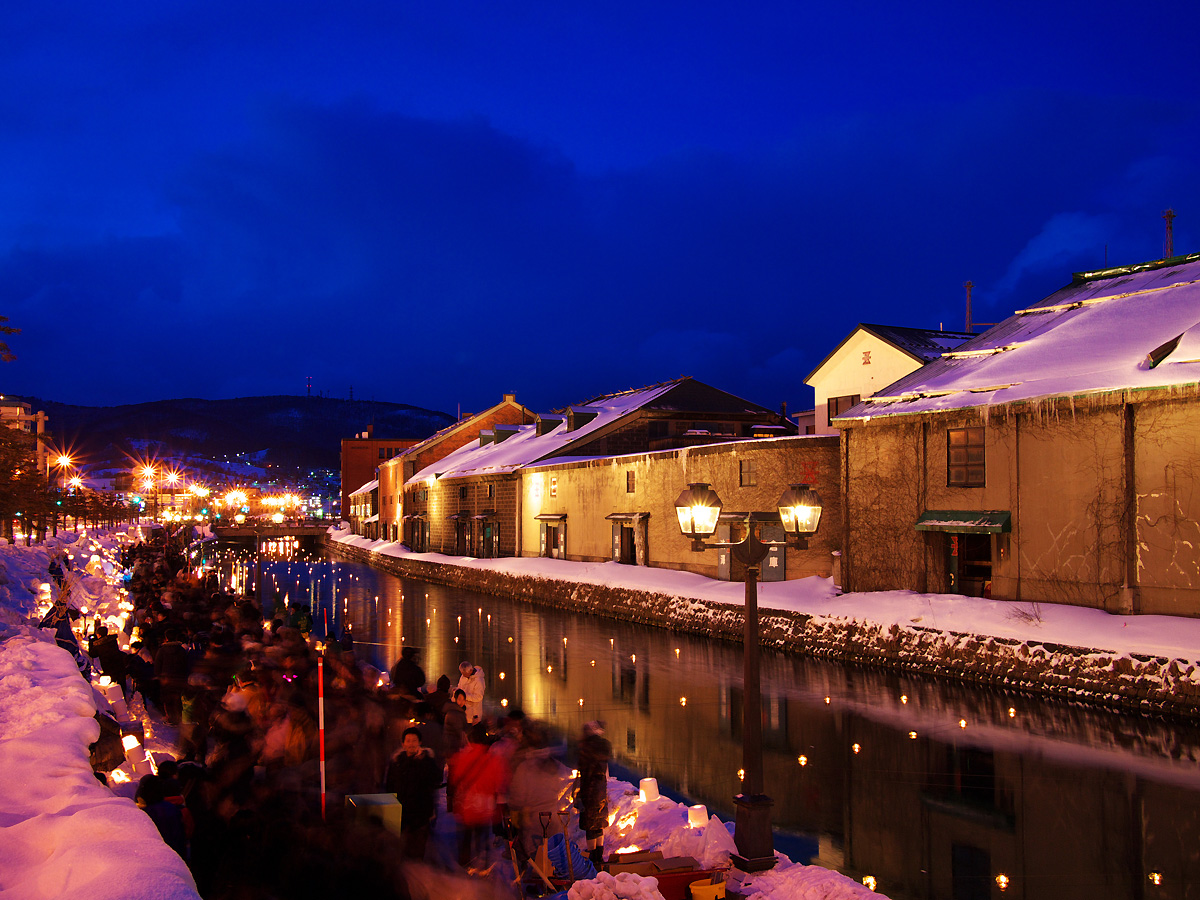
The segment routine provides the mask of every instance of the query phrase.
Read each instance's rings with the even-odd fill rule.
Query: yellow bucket
[[[704,882],[694,882],[689,885],[689,890],[692,900],[715,900],[726,897],[726,886],[723,881],[715,884]]]

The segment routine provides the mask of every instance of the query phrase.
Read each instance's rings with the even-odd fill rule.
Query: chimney
[[[1176,215],[1172,209],[1167,209],[1162,216],[1166,223],[1164,251],[1164,259],[1170,258],[1174,256],[1173,243],[1173,221]]]

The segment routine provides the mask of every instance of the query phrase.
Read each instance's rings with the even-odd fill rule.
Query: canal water
[[[1069,704],[766,652],[762,656],[764,767],[780,848],[796,859],[836,868],[857,879],[874,878],[879,891],[895,898],[1200,898],[1200,730],[1190,724],[1120,715]],[[730,816],[741,764],[742,660],[740,646],[597,617],[544,609],[455,588],[399,578],[363,565],[331,560],[297,542],[278,542],[259,557],[230,545],[208,553],[226,582],[240,588],[263,579],[266,602],[311,604],[316,635],[351,636],[357,653],[380,669],[389,669],[405,646],[417,646],[429,681],[444,673],[455,679],[462,659],[484,667],[488,683],[486,706],[493,712],[517,707],[574,737],[588,720],[603,720],[618,762],[633,774],[655,775],[665,792]]]

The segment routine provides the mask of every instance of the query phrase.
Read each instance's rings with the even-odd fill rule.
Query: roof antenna
[[[1164,260],[1174,256],[1173,245],[1173,221],[1176,215],[1172,209],[1168,208],[1164,213],[1162,217],[1166,221],[1164,255]]]

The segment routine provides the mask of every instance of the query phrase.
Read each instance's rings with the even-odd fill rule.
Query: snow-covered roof
[[[809,383],[812,379],[837,353],[844,345],[860,331],[864,331],[889,344],[923,364],[938,358],[943,353],[953,349],[976,336],[971,333],[860,323],[805,377],[805,383]]]
[[[595,458],[585,455],[571,454],[571,449],[587,443],[621,419],[639,410],[721,415],[761,415],[772,411],[688,377],[678,379],[639,389],[606,395],[569,407],[573,412],[593,415],[569,431],[570,420],[562,420],[543,435],[537,435],[537,424],[503,427],[512,434],[504,439],[482,444],[473,442],[438,460],[413,475],[405,483],[414,483],[434,477],[505,474],[550,458]]]
[[[350,496],[356,496],[369,493],[372,491],[377,489],[379,484],[378,480],[372,480],[351,493]]]
[[[420,442],[410,447],[406,448],[385,463],[393,466],[404,457],[421,453],[440,443],[453,434],[464,429],[470,430],[477,427],[476,421],[490,416],[507,406],[520,410],[532,418],[534,413],[515,401],[515,395],[507,394],[501,402],[481,412],[464,417],[444,427]]]
[[[848,410],[839,420],[972,408],[1018,401],[1190,384],[1200,381],[1200,253],[1128,267],[1077,274],[1069,285],[901,379]]]
[[[469,444],[424,468],[409,479],[408,484],[434,477],[498,474],[509,473],[564,450],[573,444],[595,434],[608,425],[644,406],[679,383],[670,382],[644,389],[606,397],[573,407],[596,413],[594,417],[573,431],[568,431],[568,422],[564,420],[544,435],[538,435],[536,424],[518,426],[515,433],[498,443]]]

